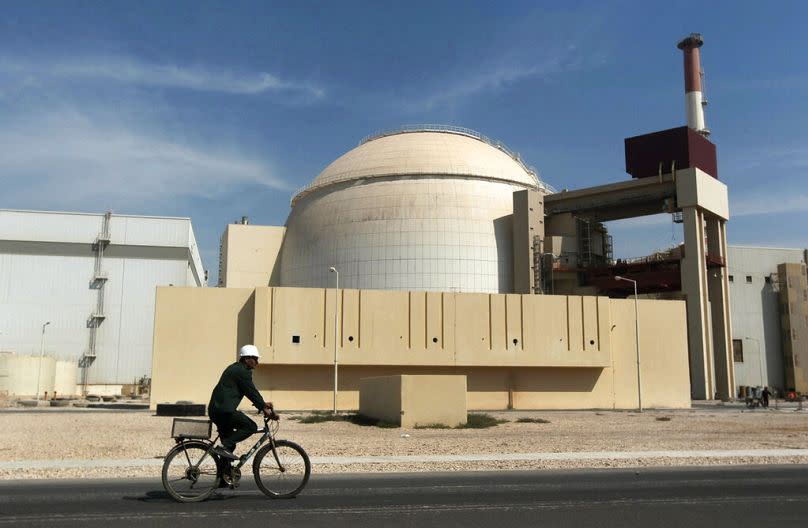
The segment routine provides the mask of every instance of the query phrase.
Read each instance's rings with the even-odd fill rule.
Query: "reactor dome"
[[[329,273],[330,266],[337,268],[340,288],[477,292],[497,293],[513,291],[512,240],[512,192],[526,188],[551,192],[532,169],[501,144],[470,130],[444,126],[418,126],[379,134],[366,138],[355,148],[334,161],[311,183],[294,196],[278,261],[277,285],[295,287],[334,287],[334,275]]]

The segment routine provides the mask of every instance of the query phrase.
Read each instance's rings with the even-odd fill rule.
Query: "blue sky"
[[[505,142],[556,188],[574,188],[624,180],[623,138],[685,124],[682,58],[674,44],[691,31],[704,34],[703,64],[706,74],[707,122],[719,151],[719,177],[729,185],[732,215],[727,231],[731,244],[808,247],[808,192],[805,175],[808,170],[808,59],[808,2],[700,2],[414,2],[3,2],[0,35],[0,207],[192,217],[203,259],[215,285],[219,237],[226,224],[246,214],[256,224],[283,225],[292,194],[367,134],[408,124],[437,123],[465,126]],[[635,257],[681,241],[681,233],[665,215],[611,224],[616,256]]]

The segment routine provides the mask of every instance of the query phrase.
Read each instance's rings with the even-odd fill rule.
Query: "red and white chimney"
[[[699,49],[703,44],[703,39],[699,33],[693,33],[679,42],[677,47],[683,51],[684,57],[685,93],[687,120],[687,126],[705,137],[710,134],[710,130],[706,127],[703,108],[706,104],[703,94],[702,85],[702,74],[700,62],[700,53]]]

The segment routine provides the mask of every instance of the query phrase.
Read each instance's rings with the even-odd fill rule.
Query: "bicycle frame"
[[[266,417],[264,420],[264,428],[256,432],[256,434],[263,434],[249,451],[244,455],[239,458],[239,462],[234,468],[239,469],[246,464],[249,460],[265,442],[269,441],[275,459],[282,473],[285,471],[277,455],[277,452],[275,447],[274,436],[269,425],[269,421]]]
[[[244,466],[263,444],[269,441],[272,450],[273,456],[281,472],[286,472],[276,452],[274,437],[269,424],[269,419],[264,417],[264,428],[255,432],[255,434],[263,434],[246,454],[239,457],[238,464],[233,467],[239,469]],[[200,466],[205,459],[209,456],[220,437],[218,434],[209,444],[208,449],[196,464],[192,463],[183,444],[189,440],[183,439],[178,440],[178,443],[182,444],[186,457],[190,466],[196,469]]]

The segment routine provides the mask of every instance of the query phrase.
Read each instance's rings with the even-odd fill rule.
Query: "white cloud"
[[[539,77],[558,72],[562,70],[560,58],[552,58],[540,64],[532,65],[502,64],[483,71],[471,74],[464,78],[451,83],[413,103],[411,106],[416,109],[429,110],[441,104],[459,100],[482,93],[500,89],[506,86],[528,78]]]
[[[73,111],[51,110],[0,121],[0,179],[3,183],[2,206],[58,209],[114,207],[128,209],[160,206],[185,198],[213,198],[241,188],[246,185],[256,185],[271,189],[289,190],[289,186],[274,175],[266,162],[208,145],[194,145],[171,139],[164,133],[135,128],[115,119]]]
[[[266,92],[273,92],[319,99],[324,97],[324,89],[309,84],[282,79],[270,73],[262,72],[252,74],[198,67],[148,63],[131,57],[86,57],[53,61],[22,61],[0,56],[0,73],[23,77],[57,78],[71,80],[83,80],[108,81],[139,85],[178,88],[199,91],[239,94],[258,94]]]

